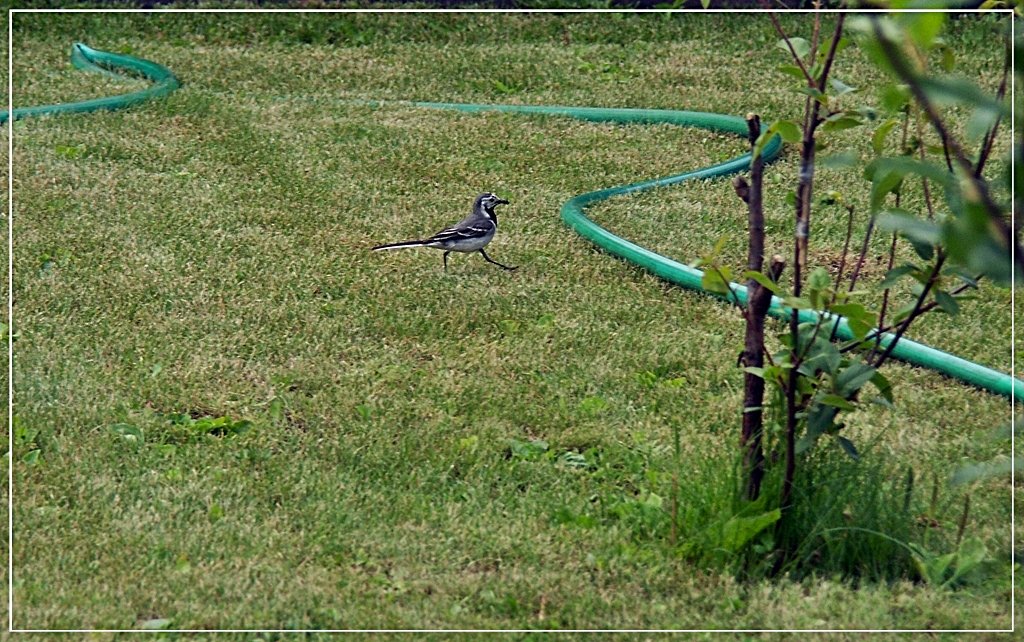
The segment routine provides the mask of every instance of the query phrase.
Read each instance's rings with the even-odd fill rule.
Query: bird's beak
[[[509,200],[499,199],[495,202],[498,204],[509,204]]]

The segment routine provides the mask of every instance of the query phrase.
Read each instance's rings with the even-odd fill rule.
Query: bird
[[[510,202],[491,192],[486,192],[477,196],[474,200],[471,213],[459,222],[438,232],[429,238],[377,245],[371,249],[374,251],[426,247],[444,250],[443,259],[444,269],[447,270],[447,257],[452,252],[472,253],[478,251],[487,262],[497,265],[507,271],[517,270],[519,266],[508,266],[490,258],[483,248],[493,239],[497,228],[497,218],[494,210],[497,205],[506,205]]]

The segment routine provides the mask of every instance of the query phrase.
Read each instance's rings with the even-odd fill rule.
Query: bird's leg
[[[444,269],[446,272],[447,268],[447,260],[449,253],[450,255],[451,250],[450,250],[443,252],[443,257]]]
[[[506,270],[510,271],[514,270],[518,268],[518,266],[508,266],[493,260],[487,255],[482,247],[479,251],[487,262],[497,265]]]

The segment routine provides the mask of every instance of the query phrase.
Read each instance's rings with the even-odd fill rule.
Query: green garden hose
[[[617,196],[674,184],[693,179],[719,177],[743,171],[749,167],[750,155],[745,154],[720,164],[672,176],[584,193],[568,200],[561,208],[561,217],[569,227],[604,250],[677,285],[704,292],[701,271],[664,257],[613,234],[586,217],[585,210],[589,205]],[[588,121],[620,123],[660,123],[700,128],[745,136],[747,132],[746,120],[733,116],[689,111],[509,105],[491,105],[427,102],[413,102],[414,106],[468,112],[494,111],[562,116]],[[155,83],[144,91],[75,103],[15,109],[14,118],[54,113],[82,112],[125,107],[170,93],[180,85],[173,74],[161,65],[129,56],[97,51],[77,42],[72,48],[72,62],[79,68],[110,73],[121,70],[139,73]],[[1008,375],[902,337],[892,352],[893,356],[908,363],[928,368],[992,392],[1024,401],[1024,382]],[[800,310],[799,315],[801,322],[816,322],[823,313],[826,318],[826,332],[835,327],[837,336],[849,340],[855,338],[845,319],[828,313]],[[782,145],[778,137],[774,137],[763,149],[765,160],[772,160],[780,154]],[[777,318],[788,318],[792,311],[774,296],[769,313]],[[747,288],[731,282],[730,287],[739,303],[746,304]],[[884,347],[895,339],[891,333],[883,333],[880,340]],[[7,112],[1,112],[0,122],[7,120]]]
[[[154,83],[141,91],[77,102],[13,109],[13,119],[50,114],[87,112],[120,109],[169,94],[180,86],[179,81],[171,71],[162,65],[136,57],[93,49],[82,43],[72,44],[71,62],[77,68],[102,73],[119,79],[127,74],[141,75]],[[0,123],[6,122],[10,116],[5,109],[0,114]]]

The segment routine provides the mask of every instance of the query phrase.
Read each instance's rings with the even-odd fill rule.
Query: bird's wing
[[[494,230],[494,224],[485,219],[479,220],[474,220],[470,222],[462,222],[454,226],[445,229],[432,236],[428,241],[433,242],[440,242],[450,240],[478,238],[479,237],[485,236]]]

